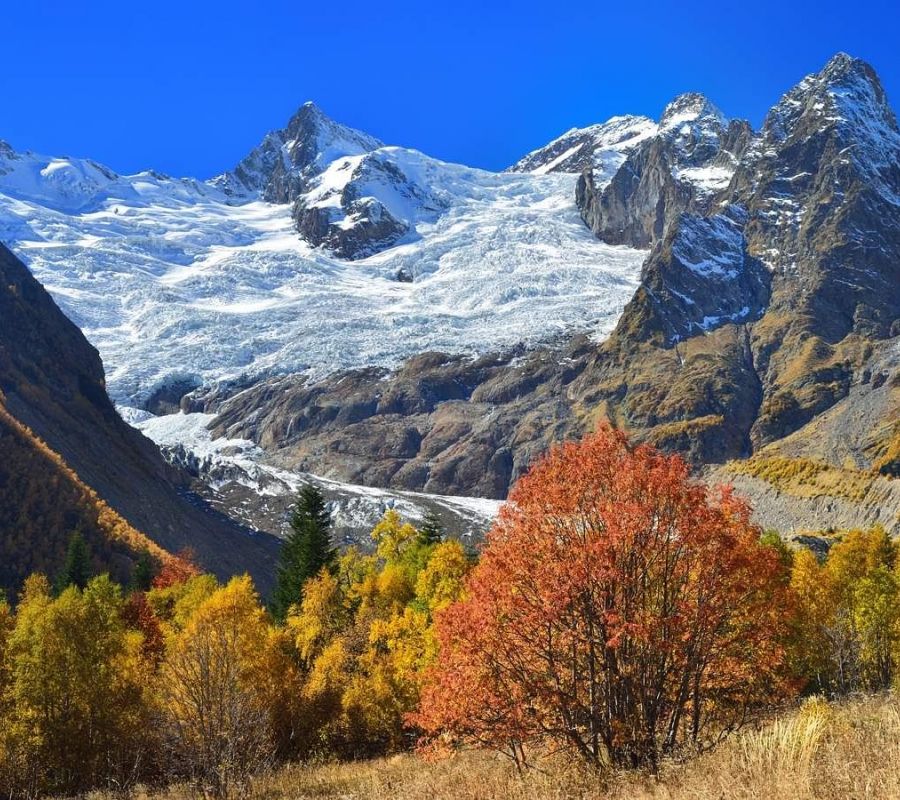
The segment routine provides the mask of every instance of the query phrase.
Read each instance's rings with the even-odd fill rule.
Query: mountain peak
[[[306,100],[290,118],[287,125],[283,130],[287,138],[295,138],[300,132],[313,131],[323,125],[332,124],[337,124],[322,111],[320,107],[310,100]]]
[[[540,174],[555,172],[579,172],[589,166],[608,177],[618,168],[628,153],[643,141],[655,135],[657,126],[650,118],[634,115],[613,116],[605,122],[595,124],[582,128],[572,128],[542,147],[529,153],[508,169],[513,172],[533,172]]]
[[[840,82],[845,80],[849,77],[860,77],[878,82],[878,77],[871,65],[861,59],[851,56],[844,52],[839,52],[830,59],[818,74],[830,82]]]
[[[828,95],[821,99],[842,100],[861,100],[865,95],[878,106],[886,108],[888,104],[880,79],[872,66],[863,60],[841,52],[831,58],[819,72],[808,76],[792,91],[802,94]]]
[[[877,73],[867,62],[842,52],[832,57],[820,71],[807,76],[785,94],[767,116],[764,129],[769,138],[777,141],[784,140],[796,134],[805,137],[817,131],[838,130],[848,138],[857,151],[874,149],[879,151],[894,150],[898,145],[898,130],[896,121]]]
[[[360,155],[384,147],[383,143],[374,137],[334,121],[312,101],[305,101],[293,115],[285,128],[268,133],[259,145],[242,160],[233,171],[213,179],[213,183],[233,197],[246,198],[258,195],[271,202],[281,203],[292,202],[307,186],[309,178],[324,171],[331,162],[342,157]]]
[[[694,92],[689,92],[678,95],[666,106],[660,119],[659,127],[661,131],[669,130],[683,124],[703,120],[713,120],[724,126],[727,120],[720,110],[705,95]]]

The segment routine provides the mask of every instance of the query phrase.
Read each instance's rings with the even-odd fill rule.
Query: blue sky
[[[601,121],[619,112],[657,115],[672,95],[691,90],[704,92],[730,116],[746,117],[756,126],[781,93],[842,49],[875,65],[896,108],[900,107],[899,11],[896,2],[722,2],[685,3],[524,0],[517,2],[337,2],[326,0],[258,3],[196,0],[55,1],[4,2],[0,54],[0,137],[17,147],[46,153],[90,156],[124,173],[150,167],[172,174],[208,177],[231,166],[271,128],[280,127],[302,101],[313,99],[334,118],[373,133],[389,143],[415,147],[439,158],[499,169],[572,126]]]

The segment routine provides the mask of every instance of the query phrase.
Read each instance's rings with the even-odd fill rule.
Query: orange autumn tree
[[[691,479],[684,461],[646,446],[631,447],[623,434],[606,428],[580,442],[556,447],[518,482],[488,538],[480,561],[467,583],[466,596],[437,616],[440,659],[427,676],[419,711],[410,719],[433,740],[477,743],[501,749],[522,763],[527,743],[539,740],[570,749],[590,763],[656,767],[659,758],[686,742],[698,747],[743,721],[749,708],[770,701],[789,687],[780,679],[789,597],[777,551],[760,543],[747,506],[725,489],[713,491]]]

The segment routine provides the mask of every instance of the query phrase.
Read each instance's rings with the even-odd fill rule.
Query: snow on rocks
[[[428,510],[439,511],[452,522],[453,532],[464,537],[479,537],[498,514],[503,501],[469,497],[446,496],[404,491],[394,491],[348,483],[306,473],[287,471],[266,463],[266,454],[252,442],[240,439],[212,438],[208,427],[215,419],[214,415],[198,413],[182,413],[157,417],[145,413],[135,415],[134,410],[120,407],[119,412],[159,446],[170,460],[189,470],[214,492],[234,492],[236,487],[245,487],[257,503],[279,509],[272,533],[287,534],[288,510],[301,486],[312,483],[322,489],[329,501],[336,530],[342,536],[365,545],[368,533],[389,508],[396,509],[404,518],[414,523],[422,521]],[[257,509],[248,519],[267,517]]]
[[[582,128],[573,128],[544,146],[528,154],[508,169],[513,172],[531,172],[535,174],[546,174],[556,172],[578,173],[587,167],[592,167],[600,178],[608,180],[624,161],[627,154],[642,142],[657,134],[657,124],[650,119],[642,116],[627,115],[611,117],[607,122]]]
[[[154,392],[176,380],[212,384],[304,371],[319,377],[336,370],[373,365],[394,367],[411,355],[428,350],[479,353],[547,341],[568,330],[588,331],[599,337],[610,332],[637,285],[644,251],[599,244],[583,225],[573,204],[574,176],[491,173],[438,161],[399,147],[378,149],[371,159],[390,158],[420,195],[411,199],[370,171],[357,188],[379,196],[385,206],[414,221],[416,231],[391,248],[351,263],[310,245],[296,233],[289,206],[256,200],[238,203],[219,186],[147,173],[121,177],[90,162],[68,159],[76,173],[94,177],[90,182],[59,184],[41,171],[56,160],[6,148],[0,152],[0,234],[99,350],[106,366],[110,395],[120,404],[140,408]],[[316,181],[313,191],[322,191],[343,160],[362,157],[341,155]],[[316,201],[327,202],[327,190]]]

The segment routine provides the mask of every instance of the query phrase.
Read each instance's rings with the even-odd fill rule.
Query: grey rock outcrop
[[[727,185],[741,156],[750,143],[750,125],[741,121],[729,122],[707,98],[697,93],[679,95],[665,108],[656,135],[637,146],[610,179],[604,180],[589,167],[581,174],[576,187],[576,203],[586,224],[599,239],[611,244],[625,244],[639,248],[648,248],[662,239],[674,221],[684,212],[706,213],[712,206],[715,198]]]

